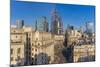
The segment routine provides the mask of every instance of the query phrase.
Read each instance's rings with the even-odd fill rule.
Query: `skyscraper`
[[[55,8],[54,11],[52,13],[52,17],[51,26],[51,30],[52,34],[54,34],[61,35],[63,32],[63,24],[61,20],[61,18],[58,14],[57,10]]]
[[[89,33],[93,33],[94,31],[94,24],[91,22],[86,22],[86,32]]]
[[[16,23],[17,28],[19,29],[23,28],[24,24],[24,20],[17,20]]]
[[[41,31],[49,32],[47,31],[49,30],[47,18],[44,16],[36,20],[36,27],[35,25],[36,30]]]

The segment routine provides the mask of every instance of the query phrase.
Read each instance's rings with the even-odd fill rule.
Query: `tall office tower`
[[[49,25],[46,17],[44,17],[44,31],[48,32],[49,30]]]
[[[75,30],[75,27],[69,24],[67,26],[67,32],[69,32],[69,33],[73,30]]]
[[[41,31],[43,31],[48,32],[49,28],[48,22],[46,17],[44,17],[46,16],[42,17],[36,20],[36,27],[35,25],[36,29],[36,30]]]
[[[54,9],[54,11],[52,12],[52,16],[51,20],[52,18],[51,25],[51,30],[52,34],[56,34],[59,35],[63,34],[63,22],[62,24],[61,18],[58,14],[58,13],[56,9]]]
[[[24,24],[24,20],[17,20],[16,23],[17,28],[19,29],[23,28]]]
[[[86,32],[89,33],[93,33],[94,31],[94,24],[91,22],[86,22]]]

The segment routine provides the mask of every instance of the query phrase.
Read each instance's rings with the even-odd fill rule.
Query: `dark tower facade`
[[[61,18],[58,14],[57,10],[55,8],[53,12],[52,11],[52,16],[51,21],[52,19],[51,24],[51,33],[54,34],[59,35],[63,34],[63,24]]]
[[[17,28],[19,29],[23,28],[24,24],[24,20],[17,20],[16,23]]]
[[[36,21],[36,25],[35,26],[36,30],[41,31],[49,32],[47,31],[49,31],[49,27],[47,19],[44,15],[43,17],[37,19]]]

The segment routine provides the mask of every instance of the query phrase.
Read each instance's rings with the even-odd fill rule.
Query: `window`
[[[11,49],[11,54],[13,54],[13,49]]]
[[[34,61],[34,58],[32,58],[32,61]]]
[[[13,61],[13,57],[11,57],[11,61]]]
[[[37,51],[37,49],[34,50]]]
[[[32,56],[34,56],[34,53],[32,53]]]
[[[34,46],[33,42],[32,45],[33,46]]]
[[[16,32],[14,29],[14,34]]]
[[[16,37],[17,39],[17,36]]]
[[[18,48],[18,52],[16,53],[20,53],[20,48]]]
[[[38,43],[38,47],[40,44],[41,43]]]

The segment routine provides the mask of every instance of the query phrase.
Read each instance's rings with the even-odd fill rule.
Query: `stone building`
[[[82,62],[95,61],[95,45],[85,44],[84,45],[78,46],[74,46],[74,47],[73,50],[74,48],[73,53],[73,62]]]
[[[54,40],[52,34],[49,32],[43,32],[37,31],[33,29],[30,27],[24,27],[23,29],[11,28],[11,65],[30,65],[45,64],[49,64],[53,62],[54,58]]]
[[[70,47],[68,46],[75,44],[73,45],[77,44],[78,40],[81,36],[81,34],[82,33],[78,32],[79,31],[74,29],[72,30],[67,30],[65,34],[65,37],[67,41],[66,40],[67,44],[67,47]]]
[[[10,40],[11,48],[11,65],[23,65],[24,63],[24,57],[25,59],[24,52],[24,45],[25,37],[24,39],[25,33],[24,35],[24,30],[22,29],[11,28],[11,42]]]

